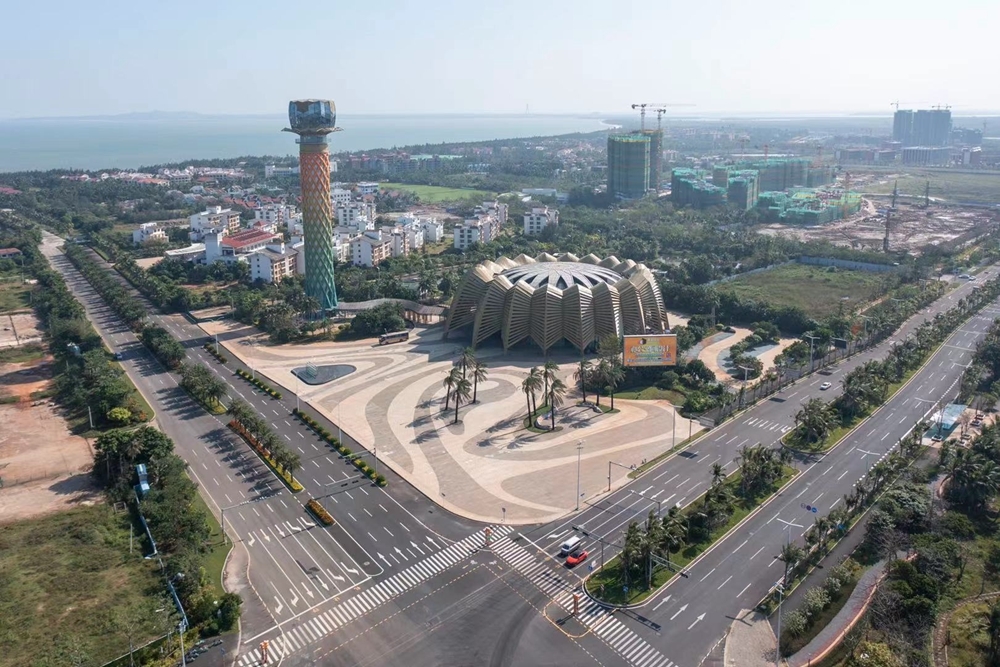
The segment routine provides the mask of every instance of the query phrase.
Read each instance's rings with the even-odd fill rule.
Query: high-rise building
[[[331,201],[330,160],[327,135],[340,129],[336,127],[336,111],[334,103],[328,100],[309,99],[290,101],[289,106],[290,127],[284,130],[299,134],[300,158],[300,178],[302,197],[302,213],[304,240],[306,295],[316,299],[324,310],[336,309],[338,303],[335,284],[334,263],[337,255],[334,245],[334,221]]]
[[[656,130],[648,129],[641,132],[650,138],[649,182],[649,188],[659,191],[662,177],[663,139],[663,134],[662,130]]]
[[[893,122],[893,140],[899,142],[904,146],[912,145],[912,137],[914,112],[911,110],[897,110],[894,115]]]
[[[928,110],[897,110],[894,115],[893,126],[893,140],[901,143],[904,147],[927,146],[948,146],[951,140],[952,126],[951,112],[947,109],[930,109]]]
[[[609,135],[608,139],[608,192],[619,199],[637,199],[645,196],[650,186],[650,155],[651,137],[641,133]]]

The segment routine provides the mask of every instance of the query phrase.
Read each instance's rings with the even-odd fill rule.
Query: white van
[[[560,556],[567,556],[573,552],[578,546],[581,540],[579,536],[574,536],[568,539],[560,546]]]

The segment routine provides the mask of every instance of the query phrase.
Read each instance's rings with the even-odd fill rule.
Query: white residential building
[[[357,189],[360,195],[373,195],[377,193],[379,189],[379,183],[375,182],[358,182],[357,185]]]
[[[132,234],[132,240],[134,245],[139,245],[154,242],[165,242],[169,239],[166,233],[156,222],[147,222],[140,225],[138,229],[134,230]]]
[[[422,218],[420,219],[424,240],[430,243],[436,243],[441,241],[444,237],[444,231],[443,224],[436,218],[432,217],[430,218]]]
[[[500,227],[506,225],[508,218],[508,205],[495,200],[491,202],[484,202],[474,210],[476,214],[481,214],[492,215],[497,221]]]
[[[189,219],[190,227],[189,237],[193,241],[200,241],[209,230],[220,230],[225,234],[230,234],[238,232],[241,226],[239,212],[228,209],[223,209],[219,206],[213,206],[200,213],[192,215]]]
[[[558,225],[559,221],[559,214],[558,210],[545,207],[534,207],[531,211],[524,214],[523,229],[525,235],[537,235],[548,226],[553,225]]]
[[[349,204],[353,198],[353,193],[347,189],[338,188],[331,189],[331,202],[334,209],[338,208],[340,206]]]
[[[295,206],[284,204],[267,204],[254,209],[254,222],[262,221],[271,224],[275,227],[286,225],[295,213]]]
[[[275,176],[280,176],[295,175],[299,174],[300,170],[298,166],[293,167],[285,166],[280,167],[273,165],[265,165],[264,172],[265,170],[265,178],[269,178]]]
[[[250,277],[251,281],[260,280],[267,283],[278,283],[287,276],[293,275],[296,271],[297,257],[299,253],[296,249],[286,246],[283,242],[268,244],[263,248],[249,254]]]
[[[205,261],[209,265],[219,260],[229,263],[236,261],[248,261],[250,254],[264,248],[280,237],[272,233],[252,229],[229,235],[224,233],[220,230],[209,231],[204,234],[205,252]]]
[[[392,255],[393,240],[385,238],[380,230],[368,231],[350,240],[351,263],[357,266],[374,267]]]
[[[376,217],[376,207],[374,203],[370,202],[362,202],[358,201],[340,205],[336,208],[337,224],[342,227],[352,227],[360,231],[373,230]]]
[[[464,250],[475,243],[486,244],[496,239],[507,219],[507,205],[499,203],[495,202],[486,202],[475,208],[475,217],[466,220],[460,225],[456,225],[454,229],[454,248]]]

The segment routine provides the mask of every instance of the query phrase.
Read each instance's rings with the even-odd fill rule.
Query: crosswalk
[[[572,612],[574,593],[579,593],[581,607],[576,618],[589,628],[603,641],[630,664],[636,667],[676,667],[675,664],[613,616],[613,609],[609,609],[592,600],[554,571],[549,561],[534,554],[507,537],[492,542],[492,551],[525,577],[568,612]]]
[[[746,421],[746,426],[751,426],[763,430],[778,432],[783,434],[791,430],[793,426],[776,421],[763,420],[759,418],[754,418]]]
[[[433,555],[381,581],[375,585],[294,627],[282,628],[279,636],[269,639],[269,664],[273,664],[289,654],[317,641],[439,573],[463,560],[485,544],[485,535],[483,531],[477,532],[439,551]],[[237,660],[239,667],[250,667],[262,664],[259,648],[255,646]],[[493,541],[505,537],[513,528],[505,525],[491,526]]]

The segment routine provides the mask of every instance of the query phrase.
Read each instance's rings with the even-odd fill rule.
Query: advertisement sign
[[[676,354],[677,348],[676,335],[634,336],[624,336],[624,365],[633,367],[640,366],[671,366],[676,365]]]

